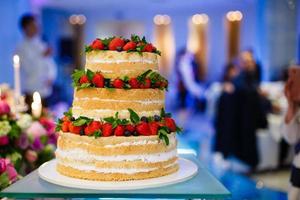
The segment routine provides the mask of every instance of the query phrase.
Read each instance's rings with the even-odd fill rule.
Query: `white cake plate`
[[[38,170],[39,176],[43,179],[51,183],[67,187],[77,188],[84,189],[107,190],[124,190],[141,189],[150,188],[169,185],[185,181],[191,178],[197,174],[198,168],[196,164],[189,160],[182,158],[178,159],[179,166],[179,170],[175,173],[165,176],[161,177],[142,180],[126,181],[93,181],[73,178],[69,177],[59,174],[56,170],[56,160],[52,160],[41,165]]]

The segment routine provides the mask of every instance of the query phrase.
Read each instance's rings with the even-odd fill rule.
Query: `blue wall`
[[[13,86],[13,73],[12,58],[17,44],[21,38],[21,34],[19,30],[18,21],[20,16],[30,10],[29,0],[1,0],[0,5],[0,16],[1,20],[0,27],[0,83],[6,82]]]

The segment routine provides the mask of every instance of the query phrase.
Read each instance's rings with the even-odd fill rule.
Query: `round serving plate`
[[[179,166],[179,170],[175,173],[169,175],[156,178],[147,179],[143,180],[123,181],[95,181],[79,179],[69,177],[62,175],[56,171],[56,161],[55,159],[45,163],[39,167],[38,171],[40,178],[41,178],[51,183],[62,186],[76,188],[84,189],[105,190],[126,190],[141,189],[157,187],[169,185],[185,181],[191,178],[197,174],[198,168],[196,164],[189,160],[183,158],[179,158],[178,161]]]

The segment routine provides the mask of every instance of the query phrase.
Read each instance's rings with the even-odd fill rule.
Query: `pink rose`
[[[9,139],[7,135],[3,136],[0,136],[0,146],[4,146],[8,144],[9,143]]]
[[[38,156],[36,152],[32,150],[27,150],[25,154],[26,159],[31,163],[35,162],[37,160]]]
[[[10,108],[7,102],[0,100],[0,115],[9,114],[10,112]]]
[[[10,162],[6,167],[6,173],[7,173],[10,180],[11,181],[13,182],[17,180],[17,177],[18,175],[14,167]]]
[[[32,136],[34,138],[39,138],[41,136],[45,135],[47,132],[43,126],[38,122],[33,122],[30,127],[26,130],[26,132],[28,136]]]
[[[4,158],[0,158],[0,174],[1,174],[6,171],[6,167],[7,169],[6,165],[7,167],[6,160]]]
[[[48,136],[49,135],[55,132],[55,125],[54,121],[45,117],[41,117],[39,121],[47,131]]]

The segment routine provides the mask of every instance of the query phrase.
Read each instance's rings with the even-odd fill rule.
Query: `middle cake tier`
[[[95,119],[102,119],[106,117],[114,116],[117,111],[119,114],[119,118],[123,118],[127,119],[130,118],[130,114],[128,108],[132,109],[140,116],[150,116],[159,115],[162,108],[164,108],[165,96],[165,91],[158,89],[129,89],[131,90],[118,89],[110,90],[106,88],[87,88],[83,90],[75,90],[72,111],[74,117],[84,116]]]

